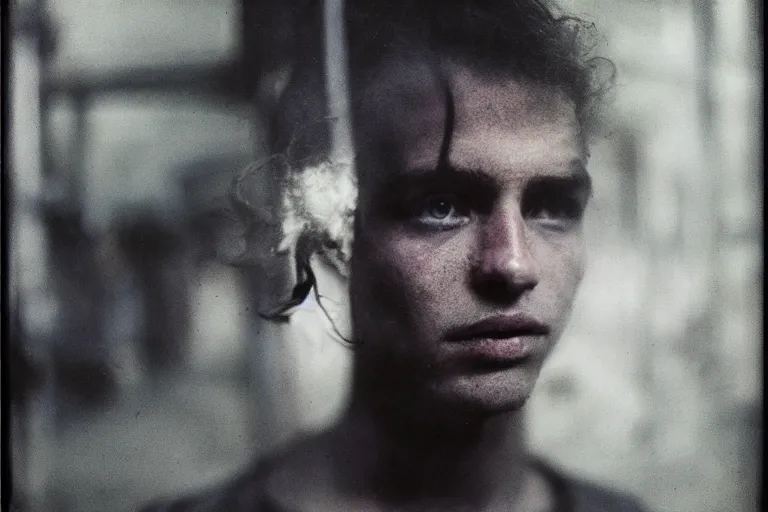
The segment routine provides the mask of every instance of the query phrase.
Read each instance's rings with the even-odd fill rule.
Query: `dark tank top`
[[[271,501],[264,491],[264,486],[272,465],[269,460],[258,463],[228,485],[210,491],[197,496],[166,502],[159,502],[142,509],[143,512],[313,512],[288,510]],[[555,497],[555,511],[560,512],[647,512],[636,499],[626,494],[575,478],[570,478],[542,461],[536,460],[535,465],[551,484]]]

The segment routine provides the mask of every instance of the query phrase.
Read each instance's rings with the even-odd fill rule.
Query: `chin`
[[[442,402],[450,404],[456,409],[466,411],[471,414],[493,415],[520,410],[524,406],[531,395],[535,384],[536,376],[531,375],[527,372],[514,369],[454,377],[451,381],[442,383],[436,390]]]

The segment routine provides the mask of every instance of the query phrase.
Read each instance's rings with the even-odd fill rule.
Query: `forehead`
[[[446,106],[445,86],[440,82],[440,72],[451,91],[455,115],[449,159],[452,165],[495,173],[538,172],[546,169],[548,173],[567,172],[574,160],[585,161],[586,155],[574,106],[562,91],[556,87],[531,83],[504,76],[491,76],[455,62],[442,62],[439,68],[420,61],[393,60],[379,68],[361,95],[356,121],[358,150],[363,175],[375,171],[375,175],[406,172],[410,169],[430,169],[436,167],[445,132]],[[382,158],[388,161],[382,166]]]

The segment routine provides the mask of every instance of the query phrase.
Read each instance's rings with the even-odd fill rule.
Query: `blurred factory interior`
[[[297,434],[331,423],[345,403],[351,358],[310,299],[287,323],[269,323],[252,313],[263,286],[253,269],[225,264],[234,228],[221,207],[234,177],[250,163],[268,157],[270,117],[293,52],[289,3],[265,0],[15,0],[11,2],[7,156],[3,179],[7,197],[11,340],[5,340],[12,381],[13,497],[23,511],[129,511],[157,496],[172,496],[223,480],[258,455]],[[595,198],[588,222],[590,265],[569,330],[546,367],[529,408],[530,438],[537,450],[571,471],[633,491],[659,512],[744,512],[757,510],[762,448],[762,11],[758,0],[569,0],[562,3],[577,15],[594,21],[605,36],[599,51],[614,61],[619,72],[608,116],[591,153]]]

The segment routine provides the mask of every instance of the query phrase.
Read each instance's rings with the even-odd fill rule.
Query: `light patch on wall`
[[[231,57],[238,46],[237,33],[239,10],[234,0],[174,2],[159,0],[142,1],[50,0],[47,5],[58,33],[57,50],[53,65],[56,70],[63,73],[97,71],[102,72],[113,69],[222,61]]]
[[[197,276],[192,282],[192,322],[190,345],[190,360],[194,367],[204,369],[232,368],[244,353],[244,318],[242,312],[243,299],[235,271],[230,268],[213,264],[201,268]]]

